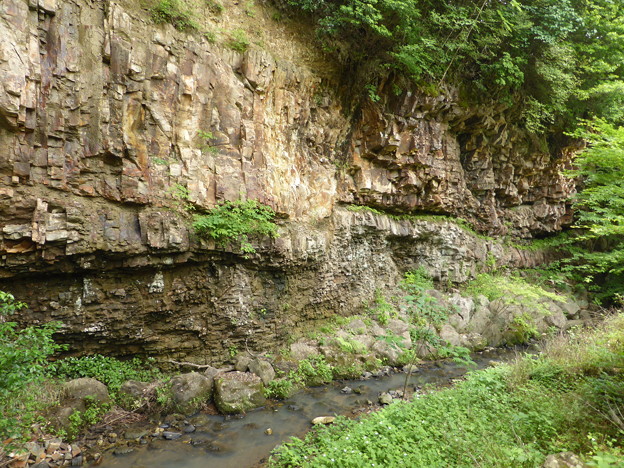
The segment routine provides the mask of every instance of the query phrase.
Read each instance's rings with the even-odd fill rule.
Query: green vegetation
[[[573,240],[575,244],[567,243],[566,247],[571,256],[562,262],[564,272],[571,273],[575,279],[588,283],[593,283],[599,299],[621,302],[624,297],[624,127],[615,127],[603,121],[595,120],[577,132],[575,136],[582,137],[588,144],[587,149],[576,156],[575,161],[576,169],[567,173],[571,177],[580,178],[584,186],[574,200],[574,207],[576,211],[576,226],[579,232]]]
[[[622,92],[624,85],[624,4],[609,0],[515,0],[507,2],[440,0],[289,0],[290,7],[314,21],[319,39],[326,50],[338,50],[354,63],[362,63],[363,88],[374,102],[379,96],[376,83],[389,74],[401,75],[420,84],[422,89],[434,94],[446,84],[464,83],[464,96],[478,101],[480,96],[496,100],[521,115],[528,130],[540,132],[547,126],[573,124],[577,116],[603,116],[614,121],[623,121]],[[389,83],[400,88],[400,81]]]
[[[151,18],[154,22],[159,24],[168,23],[172,25],[177,29],[183,31],[195,31],[199,29],[199,25],[193,18],[193,14],[181,0],[158,0],[150,9]]]
[[[231,242],[239,242],[242,253],[251,254],[257,252],[250,242],[249,236],[268,236],[274,238],[278,237],[277,226],[274,222],[275,212],[269,207],[255,200],[238,200],[233,202],[224,201],[206,213],[195,215],[193,225],[196,233],[201,237],[214,239],[220,246],[224,246]]]
[[[614,467],[624,464],[624,453],[620,447],[624,437],[624,425],[621,418],[624,404],[624,315],[617,315],[596,330],[567,337],[557,336],[547,343],[541,355],[520,357],[516,363],[470,373],[467,380],[452,388],[433,392],[409,402],[397,402],[360,420],[338,419],[334,425],[313,430],[304,440],[295,438],[279,447],[274,453],[268,466],[277,467],[445,466],[530,467],[541,466],[546,455],[569,450],[582,455],[591,466]]]
[[[215,140],[215,136],[212,132],[200,131],[198,133],[199,137],[203,140],[204,143],[201,147],[202,151],[207,151],[214,154],[219,152],[219,148],[214,144]]]
[[[45,391],[42,387],[44,381],[47,358],[64,347],[55,343],[52,336],[60,327],[60,322],[52,322],[39,326],[31,326],[20,329],[15,321],[10,321],[10,316],[27,305],[19,302],[10,294],[0,291],[0,373],[1,377],[0,382],[0,441],[10,438],[21,439],[27,435],[31,425],[36,419],[36,411],[40,403],[45,397]]]
[[[235,29],[230,33],[230,37],[226,44],[229,48],[235,51],[242,53],[246,51],[250,45],[250,41],[245,32],[241,29]]]
[[[516,274],[510,274],[506,275],[501,273],[489,274],[483,273],[478,275],[475,279],[468,283],[465,289],[466,294],[473,296],[482,295],[486,297],[491,301],[499,300],[504,305],[521,305],[547,316],[550,312],[543,303],[543,299],[547,299],[558,302],[566,302],[565,296],[549,291],[538,285],[530,283],[524,278]]]
[[[150,360],[146,362],[136,358],[126,361],[121,361],[115,358],[97,354],[83,357],[69,357],[50,363],[46,369],[47,376],[67,380],[85,377],[93,378],[105,384],[113,397],[125,381],[132,380],[143,382],[149,382],[160,379],[162,375]]]

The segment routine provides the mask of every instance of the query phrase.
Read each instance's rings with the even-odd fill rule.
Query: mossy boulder
[[[184,414],[192,414],[197,412],[203,404],[207,403],[211,400],[213,388],[213,381],[204,375],[194,372],[178,375],[171,379],[170,384],[171,400],[173,408],[177,411]]]
[[[220,375],[215,378],[215,403],[220,412],[227,414],[232,414],[241,413],[254,408],[262,406],[267,402],[263,392],[264,388],[262,380],[254,374],[235,371]]]

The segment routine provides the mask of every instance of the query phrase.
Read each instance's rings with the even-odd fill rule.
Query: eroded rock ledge
[[[495,108],[479,109],[461,107],[453,90],[434,98],[409,89],[396,96],[384,93],[379,104],[366,99],[345,108],[340,93],[346,84],[338,77],[320,76],[302,61],[287,60],[255,47],[242,54],[197,36],[176,32],[172,27],[151,25],[145,12],[128,6],[132,2],[83,0],[4,0],[0,6],[0,206],[0,286],[31,306],[21,319],[33,322],[56,319],[64,322],[64,337],[77,351],[96,349],[102,353],[168,355],[201,362],[221,359],[229,346],[268,347],[314,320],[356,311],[380,289],[392,288],[405,270],[422,264],[440,281],[465,281],[489,255],[502,264],[529,266],[540,262],[539,255],[510,249],[477,237],[444,220],[398,221],[382,215],[349,212],[343,205],[357,202],[395,212],[422,212],[463,216],[485,231],[523,235],[556,231],[566,221],[566,199],[574,187],[558,174],[569,161],[569,148],[552,148],[527,136]],[[223,199],[254,198],[273,207],[284,219],[279,240],[259,247],[259,255],[251,259],[198,242],[189,230],[188,219],[171,193],[177,187],[185,187],[189,202],[206,209]],[[209,142],[199,132],[210,132]]]

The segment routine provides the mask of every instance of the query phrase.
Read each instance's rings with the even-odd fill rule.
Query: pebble
[[[192,433],[196,431],[196,427],[190,423],[183,428],[183,432],[186,433]]]
[[[294,405],[293,406],[292,404],[287,406],[287,410],[292,411],[301,411],[302,408],[300,406]]]
[[[273,432],[272,428],[268,428],[263,432],[267,435],[272,435],[273,433]]]
[[[346,386],[340,390],[341,393],[346,394],[351,394],[355,391],[351,388],[352,387]]]
[[[165,439],[168,440],[175,440],[180,438],[181,436],[182,438],[182,433],[168,431],[164,431],[162,434]]]

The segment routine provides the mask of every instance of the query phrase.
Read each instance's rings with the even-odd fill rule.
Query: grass
[[[523,305],[544,315],[548,315],[551,313],[542,301],[547,300],[561,303],[566,302],[566,297],[562,295],[548,290],[539,285],[531,283],[521,276],[515,275],[507,275],[500,273],[482,273],[467,284],[465,290],[466,294],[473,296],[482,295],[486,297],[491,301],[500,300],[506,305]]]
[[[569,451],[579,453],[590,466],[623,466],[624,460],[621,444],[624,440],[623,417],[624,403],[624,314],[609,319],[598,329],[566,336],[557,336],[547,343],[539,356],[523,356],[513,363],[470,373],[465,381],[449,389],[433,392],[409,402],[397,402],[359,421],[339,418],[335,425],[312,431],[303,439],[294,438],[276,449],[269,463],[269,467],[397,467],[401,466],[508,467],[540,467],[548,454]]]

